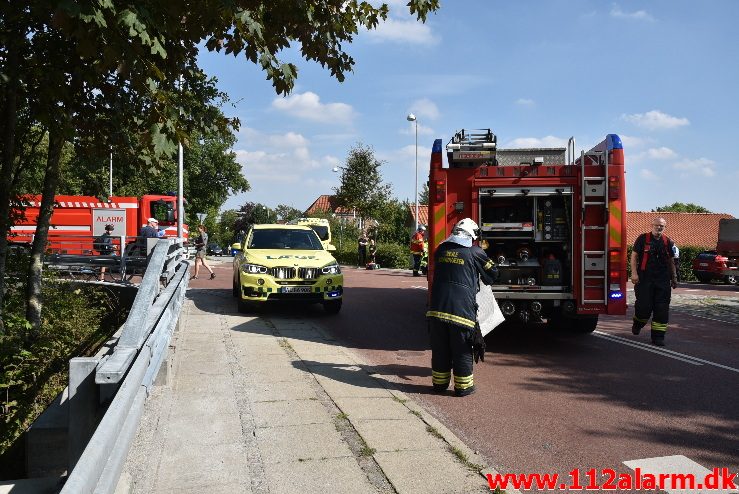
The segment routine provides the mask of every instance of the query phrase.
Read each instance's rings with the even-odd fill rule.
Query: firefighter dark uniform
[[[430,308],[427,313],[432,351],[432,383],[435,390],[441,392],[449,387],[452,369],[454,373],[454,388],[456,396],[464,396],[474,391],[472,341],[477,322],[477,308],[476,297],[480,278],[487,284],[493,284],[497,273],[493,263],[479,246],[466,247],[448,240],[440,244],[434,256],[434,270]]]
[[[663,235],[658,238],[650,233],[639,235],[634,244],[633,252],[637,253],[638,261],[636,266],[632,266],[632,270],[636,268],[640,280],[634,287],[636,301],[632,330],[633,334],[638,334],[651,318],[651,336],[652,342],[660,346],[664,345],[664,341],[669,319],[669,306],[671,299],[671,284],[673,268],[673,242]]]

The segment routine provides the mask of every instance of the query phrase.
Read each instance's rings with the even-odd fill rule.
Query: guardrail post
[[[68,471],[72,471],[93,434],[98,423],[99,396],[98,387],[95,382],[95,372],[100,358],[92,357],[75,357],[70,360],[68,408],[69,412],[68,443]]]

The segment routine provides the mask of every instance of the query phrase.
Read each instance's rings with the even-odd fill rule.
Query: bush
[[[409,269],[410,267],[410,252],[408,246],[398,244],[391,243],[387,244],[379,244],[376,257],[376,261],[382,268]]]
[[[0,456],[4,453],[64,388],[67,384],[68,360],[73,357],[91,355],[109,335],[111,327],[117,327],[126,316],[117,308],[117,299],[112,293],[92,286],[74,285],[45,278],[42,288],[43,308],[41,329],[34,333],[24,318],[25,289],[24,260],[16,261],[22,264],[13,266],[15,261],[11,255],[8,259],[9,272],[17,273],[17,277],[8,280],[3,309],[4,334],[0,334]]]

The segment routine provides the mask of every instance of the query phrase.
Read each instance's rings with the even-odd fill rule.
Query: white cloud
[[[697,176],[712,177],[716,175],[714,168],[715,162],[706,158],[700,158],[692,160],[684,160],[677,162],[672,165],[674,169],[683,171],[682,176],[688,178]]]
[[[657,160],[672,159],[678,156],[676,152],[669,148],[663,146],[658,148],[649,148],[646,152],[648,158]]]
[[[639,174],[640,178],[647,180],[654,181],[658,180],[660,178],[655,173],[648,169],[640,169]]]
[[[626,115],[627,114],[622,115],[622,119],[630,122],[640,127],[646,128],[650,130],[655,130],[670,129],[689,125],[690,121],[686,118],[681,118],[672,116],[657,110],[653,110],[648,112]]]
[[[620,7],[616,4],[614,4],[610,12],[610,16],[615,18],[635,20],[642,21],[653,22],[654,20],[653,16],[644,10],[639,10],[632,12],[626,12],[622,11]]]
[[[517,105],[527,107],[531,107],[535,106],[535,102],[533,99],[523,98],[519,98],[516,102]]]
[[[678,157],[678,153],[669,148],[662,146],[664,147],[651,148],[635,154],[630,157],[629,161],[633,163],[658,160],[676,159]]]
[[[426,98],[425,98],[414,101],[411,105],[410,112],[414,114],[421,119],[436,120],[439,116],[439,111],[437,105],[432,101]]]
[[[267,144],[274,147],[288,147],[292,148],[299,147],[306,147],[309,143],[305,137],[300,134],[290,132],[280,135],[269,135],[266,139]]]
[[[652,139],[633,136],[630,136],[619,134],[625,149],[629,149],[640,148],[649,145],[652,141]]]
[[[439,39],[433,35],[430,26],[414,19],[402,20],[393,18],[389,18],[385,21],[379,23],[375,29],[367,31],[369,38],[376,42],[383,42],[406,43],[421,45],[433,45],[438,43]]]
[[[566,147],[568,140],[567,138],[561,138],[554,136],[547,136],[542,138],[529,137],[517,138],[505,144],[504,148],[557,148]]]
[[[275,108],[296,117],[317,122],[326,123],[346,124],[351,122],[355,115],[354,109],[350,105],[343,103],[331,103],[325,104],[320,102],[320,97],[314,93],[309,91],[301,94],[293,94],[286,97],[273,99],[272,106]]]

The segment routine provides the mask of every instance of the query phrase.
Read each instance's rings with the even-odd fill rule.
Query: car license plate
[[[699,266],[703,267],[707,267],[708,265],[708,263],[699,263]]]
[[[282,292],[285,293],[310,293],[311,291],[311,287],[309,286],[286,286],[282,287]]]

